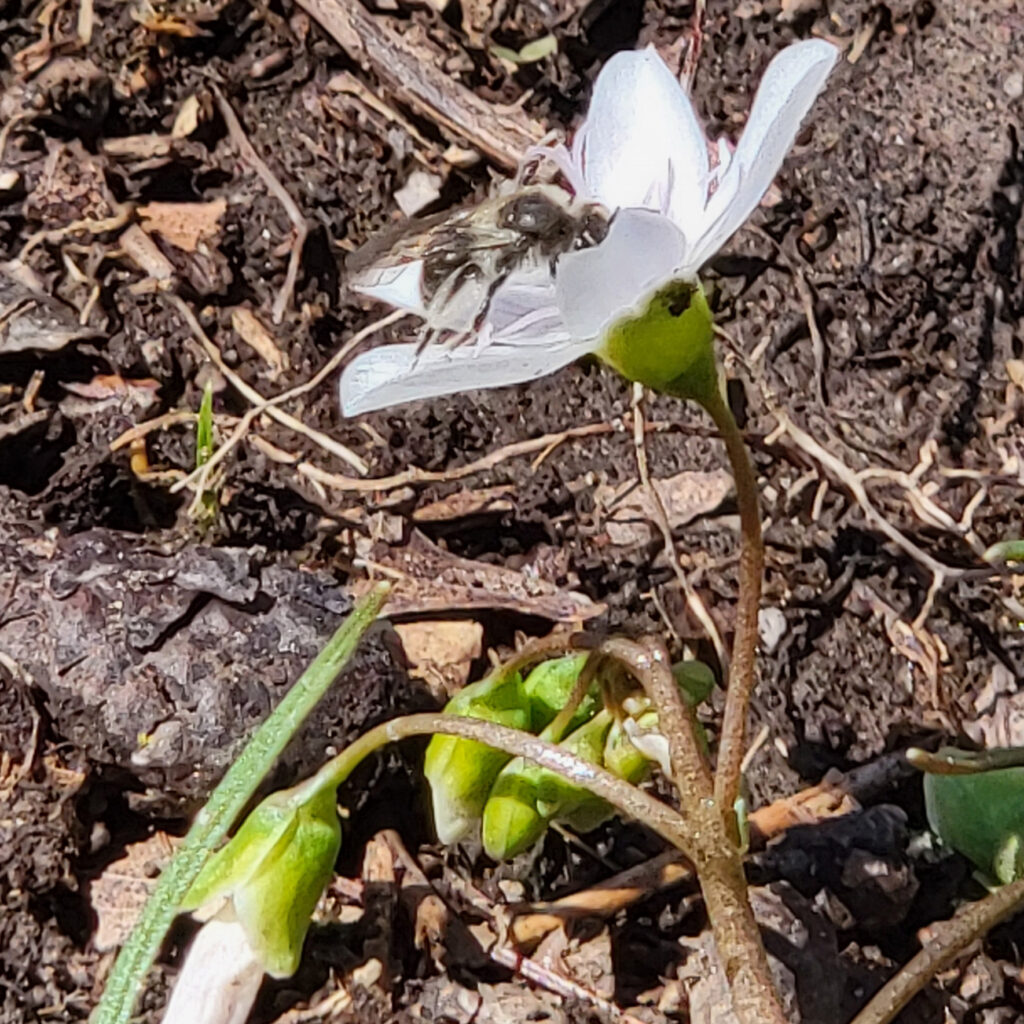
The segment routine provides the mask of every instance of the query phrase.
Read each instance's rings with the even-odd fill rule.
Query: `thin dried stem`
[[[1024,906],[1024,880],[1019,880],[995,890],[983,899],[960,908],[953,918],[934,929],[935,934],[926,940],[921,951],[892,978],[854,1019],[851,1024],[889,1024],[910,1001],[936,975],[948,968],[970,944],[982,937],[992,928]]]

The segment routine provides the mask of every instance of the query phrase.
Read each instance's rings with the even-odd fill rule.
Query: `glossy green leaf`
[[[944,843],[967,857],[985,874],[1005,884],[1024,876],[1024,856],[1022,850],[1024,835],[1024,767],[1014,767],[969,774],[926,774],[924,780],[926,811],[930,825]]]

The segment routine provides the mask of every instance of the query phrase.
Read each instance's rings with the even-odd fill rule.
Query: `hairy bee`
[[[356,290],[375,287],[394,278],[402,268],[420,262],[422,270],[417,284],[425,323],[424,344],[444,335],[448,344],[457,345],[481,327],[497,289],[515,270],[545,271],[553,276],[557,260],[566,253],[598,244],[607,234],[610,216],[600,205],[579,200],[557,185],[547,183],[530,185],[488,199],[477,205],[414,220],[396,232],[383,234],[352,254],[347,264],[348,284]]]

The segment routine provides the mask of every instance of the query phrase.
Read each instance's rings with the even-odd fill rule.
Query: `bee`
[[[383,234],[352,254],[346,266],[349,286],[357,290],[381,285],[395,279],[402,268],[420,262],[422,270],[417,284],[425,321],[422,347],[443,338],[446,346],[460,345],[482,327],[497,289],[516,271],[544,272],[553,278],[558,259],[567,253],[598,244],[607,234],[610,216],[600,204],[582,201],[555,183],[529,184],[487,199],[477,205],[414,220],[397,231]]]

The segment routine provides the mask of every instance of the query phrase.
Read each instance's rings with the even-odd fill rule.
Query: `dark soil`
[[[564,441],[539,463],[512,457],[464,479],[347,490],[317,485],[302,464],[350,477],[353,467],[265,416],[225,460],[213,523],[189,514],[190,493],[169,486],[194,467],[194,427],[179,417],[135,446],[109,447],[128,428],[178,410],[195,411],[210,380],[222,440],[251,403],[212,365],[169,294],[183,298],[233,370],[268,397],[305,381],[378,310],[340,289],[340,257],[398,216],[393,192],[424,167],[443,177],[434,210],[487,191],[488,162],[458,169],[441,158],[455,135],[379,87],[371,61],[359,62],[292,2],[130,5],[97,0],[89,43],[76,39],[77,4],[0,3],[0,172],[11,172],[0,199],[0,449],[0,1022],[84,1020],[98,997],[111,955],[96,951],[89,883],[130,844],[158,829],[178,834],[239,747],[351,606],[351,586],[418,530],[454,556],[539,575],[607,607],[588,628],[639,634],[670,629],[711,657],[653,532],[614,545],[599,494],[636,479],[628,385],[602,366],[577,364],[535,384],[408,405],[354,422],[340,418],[333,378],[286,409],[360,455],[372,476],[453,469],[523,439],[606,421],[622,429]],[[710,3],[694,96],[712,134],[738,135],[765,63],[789,40],[824,34],[848,48],[777,181],[777,191],[710,269],[732,399],[756,456],[767,526],[766,632],[753,730],[767,730],[748,777],[758,804],[938,733],[1015,743],[1013,701],[1024,666],[1019,579],[978,571],[986,545],[1024,534],[1021,221],[1024,15],[1003,2]],[[845,1021],[917,946],[916,931],[976,893],[963,861],[922,853],[923,816],[917,780],[907,777],[859,815],[795,832],[757,857],[751,872],[822,939],[791,972],[819,980],[800,999],[805,1021]],[[370,16],[405,38],[430,40],[452,80],[492,105],[557,130],[572,128],[604,57],[651,41],[677,63],[690,3],[495,3],[482,32],[513,49],[552,30],[559,52],[515,71],[477,46],[469,0],[438,15],[431,4],[381,4]],[[387,826],[433,863],[438,886],[471,879],[496,899],[499,879],[515,875],[538,900],[600,880],[609,869],[556,834],[533,860],[501,871],[468,856],[431,854],[414,761],[393,757],[376,765],[365,808],[354,790],[342,867],[357,875],[365,840]],[[418,950],[391,898],[390,981],[346,1011],[353,1019],[473,1015],[459,994],[474,990],[481,1012],[587,1018],[585,1003],[538,1002],[517,975],[457,954],[444,971]],[[610,930],[613,998],[650,1020],[685,1019],[685,1005],[652,992],[677,975],[703,925],[691,891],[669,890],[618,916]],[[433,700],[409,674],[393,631],[379,626],[272,780],[291,781],[374,722]],[[1004,926],[961,968],[943,976],[899,1021],[1024,1020],[1020,923]],[[727,635],[735,597],[736,511],[730,501],[676,528],[685,569]],[[310,1004],[330,975],[365,962],[376,936],[367,913],[360,924],[317,928],[298,978],[266,988],[257,1020]],[[145,203],[225,201],[215,232],[190,250],[147,235],[174,275],[159,286],[129,253],[126,232]],[[657,397],[647,405],[651,475],[720,469],[724,450],[698,411]],[[278,326],[270,314],[285,281],[291,238],[287,213],[233,147],[213,86],[309,224],[294,296]],[[516,612],[456,608],[485,625],[485,650],[552,627],[527,601]],[[660,849],[642,830],[617,823],[588,839],[609,862],[624,867]],[[426,521],[416,512],[455,493],[502,487],[502,502]],[[278,371],[231,329],[239,307],[257,314],[284,360]],[[838,472],[776,429],[778,407],[848,469]],[[198,107],[195,129],[169,137],[188,98]],[[858,472],[878,518],[850,490]],[[158,1020],[160,984],[147,996],[148,1019]],[[119,217],[95,232],[67,225]],[[949,570],[930,599],[936,564]]]

